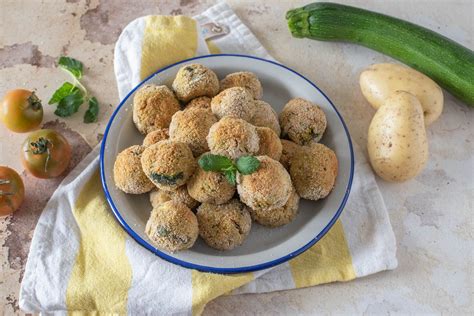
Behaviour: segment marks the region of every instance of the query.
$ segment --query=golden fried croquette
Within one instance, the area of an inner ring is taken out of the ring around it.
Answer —
[[[279,119],[280,125],[282,129],[282,136],[287,137],[291,140],[300,145],[306,145],[312,142],[319,142],[323,135],[326,128],[327,123],[325,114],[319,106],[301,98],[296,98],[289,101],[285,106],[280,114]]]
[[[194,108],[201,108],[211,110],[211,100],[209,97],[203,96],[191,100],[186,106],[185,109],[186,110]]]
[[[189,195],[201,203],[222,204],[230,200],[235,195],[236,188],[228,182],[223,174],[219,172],[206,171],[198,167],[196,171],[188,182],[187,187]]]
[[[250,121],[253,116],[255,112],[255,104],[254,100],[251,95],[246,89],[239,87],[233,87],[228,89],[224,90],[214,97],[211,101],[211,109],[214,114],[220,119],[226,116],[228,116],[242,119],[246,121]]]
[[[150,192],[150,202],[153,208],[155,208],[161,204],[168,201],[172,200],[176,202],[180,202],[184,204],[191,209],[196,208],[199,204],[199,202],[192,198],[188,193],[186,185],[183,185],[171,191],[166,191],[156,188]]]
[[[146,135],[143,141],[143,146],[147,147],[160,141],[165,140],[169,138],[169,129],[167,128],[160,128],[151,132]]]
[[[203,96],[214,97],[219,91],[219,81],[216,74],[211,69],[199,64],[189,64],[180,68],[172,84],[172,87],[177,97],[180,101],[187,102],[195,98]]]
[[[167,128],[174,113],[180,110],[180,105],[173,93],[166,85],[159,86],[151,84],[147,84],[141,88],[135,93],[133,101],[133,121],[139,131],[143,134],[147,134],[159,128]]]
[[[255,100],[255,111],[254,115],[250,121],[250,123],[256,126],[261,127],[266,127],[271,128],[279,137],[281,133],[280,123],[279,125],[278,117],[276,113],[270,105],[264,101],[260,100]]]
[[[291,164],[291,160],[294,155],[297,155],[298,151],[301,147],[301,146],[289,140],[281,139],[282,149],[282,154],[279,160],[282,165],[289,171],[290,166]]]
[[[254,210],[265,210],[283,207],[286,203],[292,191],[292,185],[290,176],[284,167],[277,161],[267,156],[258,156],[257,158],[260,162],[259,168],[251,174],[245,175],[238,173],[237,178],[237,188],[241,201]]]
[[[267,210],[257,210],[249,209],[252,219],[258,223],[265,226],[273,228],[281,226],[289,223],[295,219],[298,212],[299,200],[300,199],[294,188],[292,188],[292,192],[287,202],[283,207]]]
[[[181,142],[177,142],[170,140],[164,140],[150,146],[145,149],[142,155],[141,160],[142,169],[150,180],[160,189],[168,191],[173,190],[185,184],[194,172],[197,165],[190,148],[185,144]]]
[[[267,127],[256,127],[257,132],[259,137],[259,150],[256,155],[265,155],[269,157],[278,161],[282,154],[282,146],[281,142],[279,138],[273,130]]]
[[[236,159],[242,156],[254,154],[258,152],[259,148],[259,138],[255,127],[249,123],[241,119],[230,117],[224,117],[210,128],[207,140],[209,148],[212,154],[223,155],[232,159]]]
[[[334,186],[338,171],[338,161],[334,151],[322,144],[317,143],[313,143],[308,146],[302,146],[297,155],[295,155],[291,161],[290,172],[291,178],[296,189],[300,197],[311,200],[316,200],[324,198],[330,193]]]
[[[254,73],[246,71],[238,72],[229,74],[225,78],[220,81],[220,87],[221,91],[233,87],[240,87],[244,88],[249,91],[254,99],[261,99],[263,92],[262,86],[258,78]]]
[[[251,226],[251,218],[247,207],[236,198],[224,204],[218,205],[206,203],[201,204],[197,211],[197,217],[199,225],[199,234],[206,243],[213,248],[220,250],[230,250],[242,244],[250,232]]]
[[[192,151],[195,157],[196,157],[209,150],[206,138],[209,133],[209,130],[212,125],[218,121],[214,114],[208,110],[200,108],[195,108],[177,112],[173,115],[169,130],[170,139],[178,142],[182,142],[188,145]]]
[[[188,249],[194,245],[199,233],[198,223],[195,214],[183,203],[172,201],[167,201],[152,210],[151,215],[146,224],[145,232],[156,247],[172,252]]]
[[[135,145],[125,149],[117,155],[114,165],[113,171],[115,184],[117,188],[126,193],[135,194],[140,194],[148,192],[154,187],[153,183],[150,181],[142,170],[141,163],[141,157],[145,147],[139,145]]]

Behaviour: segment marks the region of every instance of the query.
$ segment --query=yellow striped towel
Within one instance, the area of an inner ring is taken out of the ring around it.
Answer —
[[[153,315],[162,314],[200,314],[209,301],[223,294],[257,293],[305,287],[336,281],[346,281],[387,269],[393,269],[397,266],[395,241],[384,203],[364,156],[356,153],[356,169],[351,196],[340,219],[321,241],[301,255],[272,269],[235,275],[217,275],[185,269],[164,261],[140,246],[123,231],[113,216],[102,192],[98,170],[98,147],[76,167],[55,192],[39,220],[33,239],[20,294],[20,307],[27,312],[59,313],[64,314],[74,312]],[[161,67],[185,58],[217,52],[240,53],[271,58],[254,36],[225,3],[219,3],[193,19],[181,16],[147,16],[131,22],[124,30],[117,43],[115,53],[115,69],[119,92],[121,98],[142,79]],[[210,42],[203,39],[200,25],[213,22],[227,26],[231,32]]]

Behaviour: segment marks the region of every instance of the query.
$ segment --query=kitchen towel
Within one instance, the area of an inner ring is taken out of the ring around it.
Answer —
[[[99,173],[98,146],[68,175],[53,195],[38,221],[33,238],[20,293],[19,305],[24,312],[65,314],[72,312],[134,314],[201,314],[207,302],[223,294],[258,293],[306,287],[336,281],[346,281],[396,267],[396,244],[385,205],[370,168],[363,154],[356,150],[356,169],[351,194],[341,217],[323,239],[301,255],[276,267],[261,271],[231,275],[219,275],[186,269],[164,261],[139,245],[127,235],[114,218],[103,193]],[[124,29],[117,42],[115,50],[115,70],[120,98],[150,74],[162,67],[185,58],[212,53],[241,53],[272,59],[250,31],[225,3],[221,2],[194,18],[179,16],[147,16],[134,20]],[[206,40],[210,32],[227,33],[221,36]]]

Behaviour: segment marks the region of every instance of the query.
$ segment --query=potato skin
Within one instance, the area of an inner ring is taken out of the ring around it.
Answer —
[[[397,182],[405,181],[414,177],[422,171],[428,159],[428,145],[424,123],[422,106],[415,96],[405,91],[396,91],[381,106],[373,118],[369,127],[368,138],[368,152],[371,164],[376,173],[382,178],[388,181]]]
[[[427,126],[437,120],[443,109],[443,94],[441,88],[431,79],[425,75],[411,68],[396,64],[385,63],[381,64],[373,64],[361,73],[359,81],[362,93],[369,103],[377,110],[391,94],[399,89],[410,93],[419,99],[424,113],[425,126]]]

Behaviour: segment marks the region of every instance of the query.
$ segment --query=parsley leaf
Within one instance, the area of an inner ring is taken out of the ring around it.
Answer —
[[[58,116],[63,117],[67,117],[77,112],[80,106],[84,102],[83,93],[78,89],[72,93],[66,96],[59,101],[57,108],[54,113]]]
[[[79,79],[82,77],[83,71],[83,64],[79,61],[73,58],[62,56],[59,60],[58,65],[65,70],[71,73],[75,78]]]
[[[48,102],[49,105],[54,104],[60,102],[63,98],[72,93],[76,90],[78,90],[78,88],[69,82],[65,82],[61,87],[56,90],[51,98]]]
[[[254,172],[259,168],[260,164],[260,162],[256,157],[252,156],[242,156],[236,161],[236,165],[237,169],[241,174],[246,175],[252,174]]]
[[[233,167],[233,161],[225,156],[209,154],[210,153],[202,155],[198,162],[198,163],[203,170],[207,171],[211,171],[220,172]]]
[[[99,110],[99,104],[96,98],[95,97],[91,97],[88,102],[89,106],[87,110],[84,115],[84,123],[90,123],[97,122]]]

